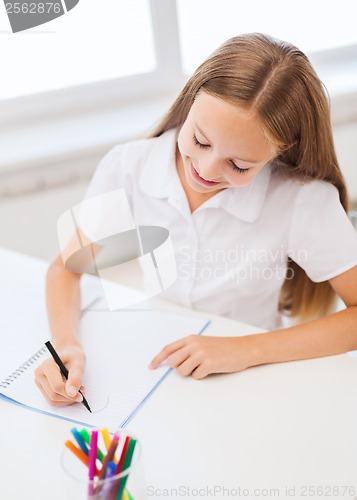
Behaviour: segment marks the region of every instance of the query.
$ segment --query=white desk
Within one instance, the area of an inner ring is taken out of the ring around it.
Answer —
[[[237,374],[211,376],[201,381],[180,377],[173,371],[132,420],[127,427],[141,439],[149,499],[183,498],[295,498],[321,498],[350,499],[357,495],[357,360],[344,355],[322,359],[262,366]],[[23,499],[50,500],[65,499],[65,478],[59,460],[64,441],[69,438],[71,423],[21,408],[0,399],[0,498],[4,500]],[[46,263],[4,250],[0,250],[0,298],[8,304],[2,311],[5,317],[14,302],[14,290],[22,287],[25,292],[17,297],[20,309],[27,292],[37,293],[42,301]],[[229,335],[249,333],[258,330],[229,320],[211,316],[213,320],[207,335]],[[11,331],[0,322],[3,346],[11,341]],[[182,487],[176,494],[163,491]],[[23,362],[24,356],[20,348],[19,353],[14,352]],[[30,351],[27,345],[25,355]]]

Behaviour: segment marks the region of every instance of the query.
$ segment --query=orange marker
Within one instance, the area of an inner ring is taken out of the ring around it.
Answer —
[[[69,440],[68,439],[65,443],[65,446],[71,451],[72,451],[75,456],[87,467],[89,466],[89,457],[81,450],[77,447]],[[96,469],[96,474],[97,476],[98,472]]]

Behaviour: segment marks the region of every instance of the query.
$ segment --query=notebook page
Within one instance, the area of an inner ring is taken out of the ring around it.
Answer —
[[[65,407],[53,407],[48,404],[34,383],[34,369],[50,356],[46,348],[41,349],[36,359],[32,359],[17,377],[8,386],[0,387],[2,394],[24,405],[52,415],[85,425],[99,427],[107,426],[112,433],[120,425],[124,425],[151,392],[167,374],[169,367],[165,363],[156,370],[149,370],[147,367],[151,359],[167,344],[192,333],[200,333],[208,324],[208,320],[198,317],[157,310],[133,311],[88,311],[81,320],[80,335],[87,356],[86,368],[83,383],[86,387],[86,398],[93,412],[91,415],[81,403]]]
[[[39,348],[50,336],[50,329],[48,323],[46,308],[46,304],[42,293],[34,287],[30,290],[26,288],[20,290],[15,284],[10,282],[7,286],[8,289],[0,285],[0,301],[1,305],[0,326],[0,330],[2,337],[2,342],[0,352],[0,381],[21,364]]]

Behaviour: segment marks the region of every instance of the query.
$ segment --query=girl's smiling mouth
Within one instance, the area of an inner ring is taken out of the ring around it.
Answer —
[[[203,185],[204,186],[212,186],[220,184],[220,182],[209,181],[202,178],[191,164],[191,174],[195,181]]]

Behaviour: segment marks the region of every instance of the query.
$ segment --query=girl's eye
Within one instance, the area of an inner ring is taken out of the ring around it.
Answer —
[[[201,148],[204,149],[204,148],[208,148],[209,146],[210,145],[200,143],[197,138],[195,134],[193,136],[193,140],[195,144],[196,145]]]
[[[243,169],[239,167],[232,162],[230,163],[233,170],[242,174],[246,173],[249,169],[250,168],[247,168]]]
[[[245,168],[245,169],[238,167],[234,162],[230,162],[230,164],[233,170],[242,174],[246,173],[249,169],[250,168]],[[201,144],[203,143],[199,142],[195,134],[193,134],[193,138],[194,144],[203,149],[211,147],[207,144]]]

